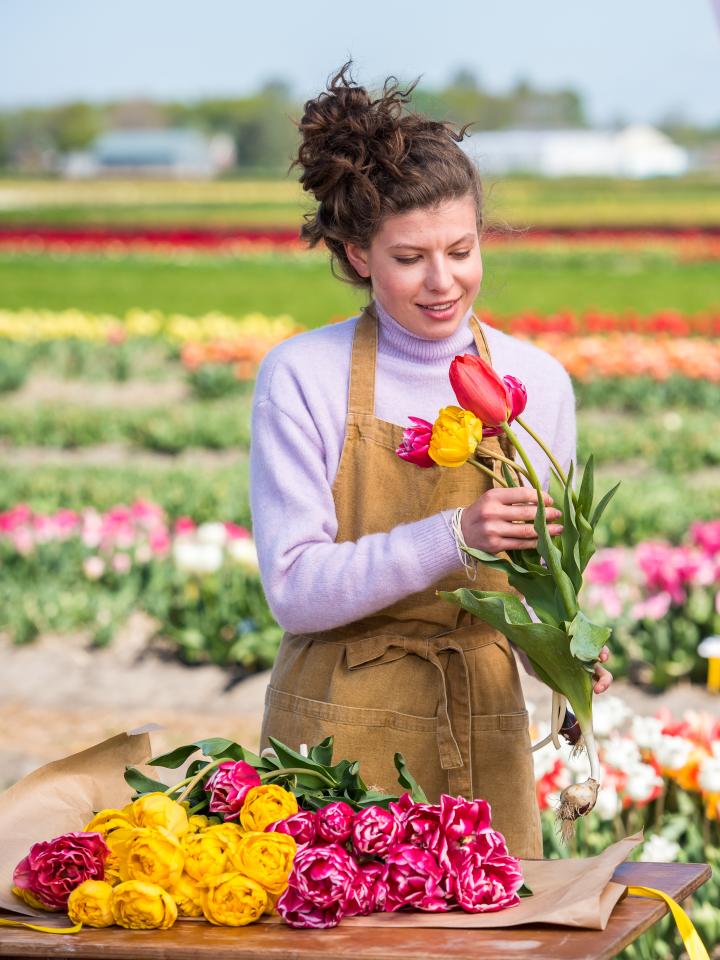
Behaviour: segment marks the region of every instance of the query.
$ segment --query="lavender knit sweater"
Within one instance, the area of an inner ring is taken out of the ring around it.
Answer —
[[[265,357],[258,375],[253,410],[250,461],[250,502],[262,580],[270,608],[282,628],[296,634],[330,629],[358,620],[429,586],[459,567],[458,553],[447,522],[448,511],[351,542],[334,543],[338,526],[331,492],[344,440],[351,349],[357,316],[343,322],[306,332],[278,345]],[[375,409],[378,418],[406,426],[410,414],[433,421],[441,407],[456,402],[448,377],[449,364],[458,353],[477,353],[467,316],[453,336],[438,341],[419,338],[397,322],[376,302],[379,322]],[[513,374],[526,384],[529,400],[523,419],[548,443],[564,469],[575,456],[575,403],[569,375],[554,358],[532,345],[484,325],[494,367],[499,375]],[[547,458],[520,427],[516,429],[545,486],[549,478]]]

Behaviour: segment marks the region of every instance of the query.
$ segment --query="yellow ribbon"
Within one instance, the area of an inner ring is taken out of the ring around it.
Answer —
[[[23,921],[6,919],[0,919],[0,926],[17,927],[29,929],[38,932],[53,934],[74,934],[79,932],[84,924],[80,923],[67,927],[47,927]]]
[[[643,886],[629,886],[627,890],[629,895],[648,897],[664,901],[669,908],[674,918],[686,951],[690,960],[709,960],[709,955],[698,934],[690,918],[682,907],[669,895],[659,890]]]

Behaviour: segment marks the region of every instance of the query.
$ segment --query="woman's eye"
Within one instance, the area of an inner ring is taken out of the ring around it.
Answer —
[[[395,257],[396,261],[403,264],[412,264],[418,261],[420,258],[418,255],[413,257]]]
[[[470,254],[470,250],[464,251],[455,251],[452,255],[458,259],[462,259],[467,258]]]

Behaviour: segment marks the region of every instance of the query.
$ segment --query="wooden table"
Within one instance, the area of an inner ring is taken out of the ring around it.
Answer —
[[[95,930],[88,928],[73,936],[53,936],[20,929],[0,928],[0,956],[14,958],[104,958],[110,960],[290,960],[396,960],[507,960],[514,957],[531,957],[535,960],[610,960],[668,912],[663,901],[626,896],[616,907],[604,932],[534,925],[503,929],[359,928],[350,922],[326,931],[297,931],[278,924],[261,924],[241,928],[213,927],[203,923],[181,922],[169,931],[129,931],[117,928]],[[617,870],[612,879],[627,885],[643,885],[659,889],[682,901],[700,887],[712,874],[707,864],[662,864],[625,862]]]

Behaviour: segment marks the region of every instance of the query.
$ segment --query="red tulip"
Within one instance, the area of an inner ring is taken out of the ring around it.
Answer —
[[[490,365],[478,356],[465,354],[456,357],[452,362],[449,373],[451,385],[461,407],[471,412],[482,421],[484,427],[498,427],[510,417],[512,406],[511,396],[507,386]]]
[[[527,391],[523,383],[512,375],[508,375],[502,378],[509,394],[511,407],[511,411],[507,421],[510,423],[524,411],[527,401]],[[499,436],[502,432],[502,427],[483,427],[483,437]]]
[[[432,434],[433,425],[424,419],[412,416],[408,418],[413,422],[414,426],[405,428],[401,445],[397,448],[396,453],[401,458],[421,467],[431,467],[435,465],[428,453],[429,446]]]

